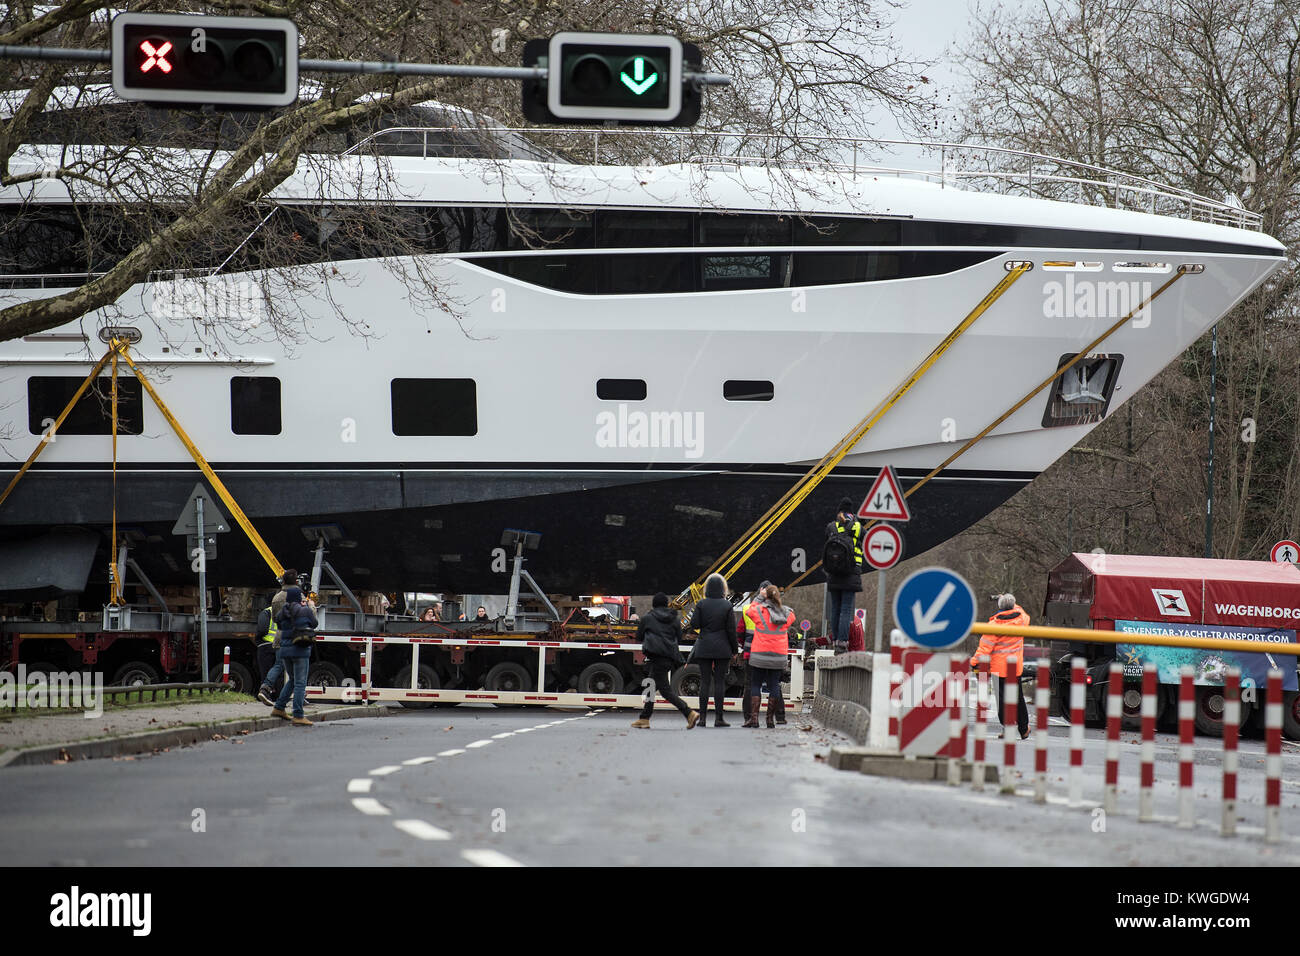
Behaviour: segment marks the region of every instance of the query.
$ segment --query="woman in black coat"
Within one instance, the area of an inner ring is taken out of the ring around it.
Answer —
[[[638,624],[636,639],[645,655],[651,680],[645,696],[645,704],[640,716],[631,726],[635,728],[648,729],[653,712],[656,692],[673,705],[687,718],[687,729],[694,728],[700,714],[688,706],[671,688],[670,671],[684,663],[679,648],[683,633],[676,611],[669,608],[667,595],[661,592],[654,596],[652,610]]]
[[[691,659],[700,667],[700,726],[705,726],[711,687],[716,709],[715,727],[730,727],[724,718],[724,702],[727,674],[730,661],[738,651],[735,613],[732,604],[726,599],[727,583],[722,575],[715,573],[706,578],[704,597],[694,609],[686,630],[699,632]]]

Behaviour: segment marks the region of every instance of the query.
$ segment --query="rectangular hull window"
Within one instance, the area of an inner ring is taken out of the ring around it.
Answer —
[[[724,399],[731,401],[771,401],[774,396],[774,384],[769,381],[743,380],[726,380],[724,384]]]
[[[282,426],[281,403],[281,383],[277,377],[236,377],[231,379],[231,429],[234,434],[249,435],[280,435]]]
[[[392,379],[391,386],[392,412],[392,432],[399,436],[474,436],[477,432],[477,413],[476,382],[472,379],[407,379]]]
[[[79,376],[40,376],[29,378],[27,383],[29,430],[34,435],[44,434],[72,397],[85,378]],[[103,376],[89,386],[57,432],[62,435],[110,435],[112,430],[111,377]],[[141,385],[135,378],[120,375],[118,379],[118,434],[123,435],[141,434],[143,411]]]
[[[597,381],[597,397],[603,401],[644,401],[647,396],[647,387],[644,380],[619,379],[602,379]]]
[[[1054,381],[1042,424],[1044,428],[1098,423],[1105,417],[1116,383],[1123,358],[1122,354],[1087,356]],[[1074,358],[1074,354],[1066,354],[1058,361],[1058,370]]]

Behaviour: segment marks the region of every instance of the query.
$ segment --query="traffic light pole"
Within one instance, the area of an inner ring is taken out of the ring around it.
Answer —
[[[443,64],[411,63],[392,61],[360,61],[301,59],[297,62],[299,71],[333,73],[438,76],[522,80],[545,80],[548,73],[546,67],[513,67]],[[30,46],[0,45],[0,58],[105,62],[111,62],[111,50]],[[687,72],[683,74],[685,80],[703,86],[722,86],[731,84],[730,77],[720,74]]]

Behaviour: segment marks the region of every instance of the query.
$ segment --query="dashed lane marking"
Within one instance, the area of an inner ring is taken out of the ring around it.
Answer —
[[[530,732],[537,728],[521,728],[513,733],[522,734]]]
[[[390,815],[390,811],[377,800],[373,798],[365,797],[359,797],[352,800],[354,807],[361,812],[368,815]]]
[[[450,833],[424,821],[416,819],[394,821],[394,826],[399,830],[419,839],[429,841],[443,841],[452,839]]]
[[[374,781],[370,778],[355,778],[348,781],[347,793],[369,793],[372,785]]]
[[[401,767],[397,765],[388,765],[373,769],[368,773],[372,776],[385,776],[399,771]]]
[[[477,866],[486,867],[521,867],[525,865],[495,850],[489,849],[466,849],[461,852],[462,858]]]
[[[464,749],[450,749],[437,754],[441,757],[447,757],[462,754],[466,752]]]
[[[423,756],[402,761],[403,766],[417,766],[433,762],[437,759],[432,756]]]
[[[489,739],[483,739],[466,744],[466,749],[475,749],[487,746],[493,741]]]
[[[503,739],[513,736],[514,732],[503,732],[492,736],[492,739],[496,740]]]

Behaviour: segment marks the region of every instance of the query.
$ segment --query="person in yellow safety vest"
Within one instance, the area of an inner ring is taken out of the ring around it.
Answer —
[[[846,497],[840,501],[836,519],[827,525],[825,533],[827,541],[847,534],[851,536],[853,551],[851,561],[845,554],[845,566],[838,568],[828,565],[828,557],[825,547],[823,553],[823,573],[826,579],[826,591],[829,607],[828,622],[836,651],[847,649],[857,597],[862,590],[862,570],[864,558],[862,547],[863,530],[851,500]]]
[[[297,571],[291,568],[283,571],[280,580],[280,588],[273,598],[270,606],[262,611],[259,617],[256,637],[260,639],[257,650],[257,662],[261,676],[257,698],[267,706],[273,706],[277,686],[284,674],[284,668],[279,659],[278,627],[276,621],[286,601],[287,588],[298,585]]]
[[[995,710],[1000,720],[1004,717],[1005,683],[1007,679],[1014,680],[1017,691],[1017,727],[1022,740],[1029,736],[1028,721],[1028,709],[1019,677],[1023,670],[1024,660],[1023,637],[1013,636],[983,635],[971,662],[972,670],[977,670],[982,656],[990,656],[990,673],[998,677],[995,701]],[[989,618],[989,623],[1018,626],[1030,624],[1030,617],[1016,602],[1013,594],[1008,593],[998,596],[998,612]],[[1008,660],[1011,656],[1015,658],[1014,673],[1009,673]],[[1003,736],[1007,729],[1004,724]]]

